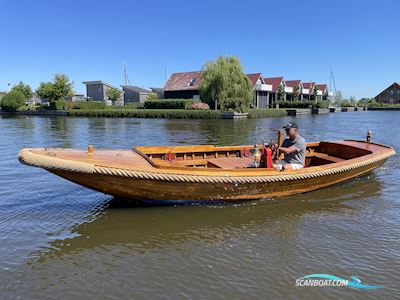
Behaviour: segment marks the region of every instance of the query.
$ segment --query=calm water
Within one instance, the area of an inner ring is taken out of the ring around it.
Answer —
[[[244,120],[191,120],[113,119],[48,117],[0,117],[0,299],[187,299],[279,299],[341,298],[354,299],[389,299],[400,298],[400,185],[399,156],[392,157],[385,165],[368,176],[318,191],[290,197],[242,204],[152,207],[123,207],[109,196],[86,189],[50,174],[43,170],[22,165],[17,160],[17,153],[21,148],[46,146],[84,148],[89,142],[100,148],[129,148],[136,145],[171,144],[249,144],[275,138],[273,131],[292,118]],[[400,153],[399,112],[356,112],[296,117],[303,136],[309,141],[344,139],[363,139],[370,128],[374,133],[373,140],[391,145]],[[343,287],[294,287],[296,279],[312,273],[326,273],[346,278],[352,275],[359,277],[365,284],[386,286],[378,290],[360,290]]]

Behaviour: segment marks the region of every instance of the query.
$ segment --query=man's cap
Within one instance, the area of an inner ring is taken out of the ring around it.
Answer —
[[[284,127],[283,125],[283,128],[288,129],[294,128],[298,129],[298,126],[296,122],[291,122],[287,123]]]

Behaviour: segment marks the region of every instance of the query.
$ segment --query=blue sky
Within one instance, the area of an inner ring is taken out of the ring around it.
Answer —
[[[223,0],[187,1],[91,1],[71,1],[0,0],[0,90],[7,90],[7,82],[14,84],[21,80],[36,89],[41,81],[50,81],[55,73],[66,73],[75,83],[75,92],[85,93],[85,88],[81,81],[102,80],[117,86],[123,84],[123,61],[126,61],[131,84],[146,88],[150,86],[162,87],[165,82],[165,64],[169,74],[176,72],[199,70],[206,61],[214,60],[219,56],[238,56],[246,73],[262,72],[265,77],[284,76],[287,80],[296,79],[328,84],[331,65],[334,72],[337,87],[347,97],[372,97],[392,83],[400,80],[400,40],[399,36],[400,1],[394,0],[368,1],[349,0],[325,1],[227,1]]]

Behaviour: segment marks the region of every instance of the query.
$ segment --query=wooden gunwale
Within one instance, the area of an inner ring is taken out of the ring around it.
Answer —
[[[139,200],[179,200],[202,201],[206,200],[235,201],[285,196],[314,190],[335,184],[367,173],[382,165],[388,157],[395,154],[393,148],[383,145],[361,141],[338,141],[333,142],[309,143],[308,155],[319,155],[318,148],[320,146],[346,157],[362,154],[361,156],[324,165],[304,168],[300,170],[280,172],[268,169],[257,168],[231,169],[180,167],[156,167],[152,165],[153,160],[136,151],[124,150],[95,150],[93,153],[81,150],[49,149],[24,149],[20,151],[19,158],[22,163],[43,168],[55,174],[71,181],[95,190],[116,196],[124,197]],[[191,153],[191,158],[196,157],[195,147],[184,149]],[[224,147],[228,152],[237,151],[229,147]],[[152,147],[153,155],[157,154],[156,147]],[[222,152],[220,146],[215,153]],[[197,160],[187,159],[192,163]],[[326,153],[325,157],[333,155]]]
[[[125,151],[113,150],[97,150],[92,154],[89,155],[86,151],[54,149],[30,149],[31,152],[40,155],[53,157],[55,155],[60,159],[86,163],[97,167],[101,167],[125,170],[132,170],[144,172],[166,174],[180,174],[185,175],[208,176],[262,176],[292,174],[305,174],[349,165],[376,157],[388,151],[395,151],[390,147],[374,143],[367,143],[363,141],[358,141],[349,140],[345,141],[331,142],[354,148],[354,144],[363,144],[365,149],[370,149],[370,154],[355,158],[318,166],[309,167],[293,171],[279,172],[274,170],[258,168],[230,169],[208,168],[201,168],[178,166],[154,166],[154,161],[150,159],[146,159],[141,155],[136,152],[124,150]],[[221,147],[208,146],[207,151],[214,149],[220,150],[225,149],[235,150],[242,149],[248,146],[239,146],[231,147],[227,146]],[[183,149],[191,151],[197,146],[178,146],[174,148],[177,151]],[[162,150],[170,149],[170,147],[149,147],[149,149],[153,148],[153,153],[158,153],[154,150],[162,148]],[[308,143],[309,148],[315,147],[319,145],[318,141],[317,143]],[[310,156],[314,153],[310,151]],[[137,147],[140,149],[146,147]],[[115,160],[114,163],[109,161]]]

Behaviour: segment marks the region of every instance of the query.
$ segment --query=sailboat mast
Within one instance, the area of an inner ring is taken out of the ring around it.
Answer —
[[[125,86],[130,86],[130,84],[127,71],[126,63],[124,60],[123,64],[124,68],[124,80]]]
[[[165,82],[169,81],[168,80],[169,75],[168,77],[168,75],[167,62],[165,62]]]
[[[336,85],[334,76],[332,67],[331,66],[330,76],[329,87],[329,91],[332,92],[333,92],[333,98],[334,100],[337,91],[336,89]]]

